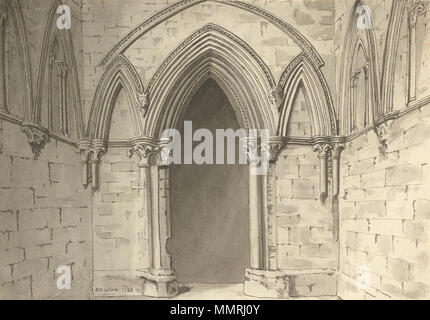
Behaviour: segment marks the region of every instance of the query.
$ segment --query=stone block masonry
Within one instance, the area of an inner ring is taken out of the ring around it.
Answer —
[[[84,189],[80,180],[80,157],[75,147],[54,140],[47,144],[39,160],[34,160],[29,146],[19,126],[2,120],[1,125],[0,143],[3,147],[0,152],[0,294],[0,299],[45,299],[61,294],[56,285],[57,277],[56,270],[61,265],[70,266],[72,271],[72,287],[91,273],[92,268],[90,192]]]
[[[349,143],[345,151],[341,174],[342,174],[340,207],[341,221],[340,262],[340,282],[339,293],[342,298],[367,298],[408,298],[412,299],[429,297],[428,276],[428,261],[430,252],[427,236],[429,225],[430,182],[428,174],[428,160],[427,152],[430,141],[427,135],[414,136],[414,140],[407,138],[417,131],[421,132],[430,126],[429,118],[424,116],[428,111],[418,109],[395,121],[391,129],[392,138],[388,139],[386,148],[381,148],[376,134],[372,131]]]

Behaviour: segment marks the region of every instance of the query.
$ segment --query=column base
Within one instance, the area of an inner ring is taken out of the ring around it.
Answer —
[[[249,296],[261,298],[273,298],[282,299],[289,298],[290,281],[288,275],[282,272],[276,271],[266,271],[262,270],[246,269],[245,272],[244,290],[244,294]]]
[[[93,292],[95,296],[113,297],[144,296],[156,298],[170,298],[178,295],[179,288],[174,271],[158,270],[139,270],[137,271],[95,271],[94,275]]]
[[[176,280],[176,275],[173,270],[151,270],[149,271],[144,271],[140,277],[140,279],[142,282],[142,294],[145,296],[159,298],[169,298],[177,296],[179,292],[179,286]]]

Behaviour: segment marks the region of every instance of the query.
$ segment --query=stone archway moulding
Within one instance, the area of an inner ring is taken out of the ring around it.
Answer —
[[[108,139],[110,124],[110,120],[116,99],[121,89],[125,90],[133,125],[135,136],[143,136],[143,117],[145,116],[147,108],[147,100],[144,91],[144,87],[139,75],[136,70],[126,57],[122,55],[118,55],[107,68],[100,80],[94,96],[87,130],[86,139],[81,139],[78,143],[78,148],[82,158],[82,183],[86,186],[91,182],[93,189],[98,189],[98,170],[99,160],[101,153],[106,152],[106,142]]]
[[[11,18],[17,34],[19,42],[18,44],[19,50],[19,56],[21,69],[21,73],[23,81],[24,91],[24,108],[25,112],[24,117],[26,121],[32,121],[33,94],[32,79],[31,72],[29,50],[27,40],[24,20],[18,0],[8,0],[3,2],[7,11],[3,17],[3,19]],[[3,74],[6,70],[2,70]],[[7,16],[9,13],[10,17]]]
[[[341,75],[338,80],[339,96],[338,100],[339,110],[339,117],[342,121],[339,131],[340,135],[347,135],[351,134],[351,125],[347,119],[350,119],[351,107],[350,99],[351,67],[356,48],[358,43],[362,43],[365,50],[366,50],[369,63],[368,70],[370,85],[370,111],[373,119],[376,119],[383,114],[381,109],[380,111],[381,103],[378,58],[374,31],[372,26],[364,31],[365,37],[363,40],[356,25],[360,14],[359,7],[365,5],[363,1],[357,0],[351,10],[348,27],[346,33],[346,38],[344,43],[342,60],[341,65]]]
[[[106,55],[99,64],[100,66],[104,66],[117,55],[123,53],[138,39],[143,35],[167,19],[195,5],[210,1],[236,7],[247,11],[257,15],[263,18],[281,30],[293,40],[318,67],[324,66],[324,61],[310,42],[297,30],[289,24],[263,9],[252,4],[239,1],[211,0],[182,0],[167,7],[151,17],[139,25],[120,40]]]
[[[54,35],[55,21],[56,23],[55,16],[57,8],[63,4],[58,0],[54,0],[52,3],[46,19],[44,32],[42,42],[42,47],[38,69],[36,85],[36,91],[35,104],[33,112],[33,121],[40,124],[41,118],[42,99],[44,83],[44,78],[46,71],[46,65],[49,60],[49,52]],[[84,137],[84,130],[82,110],[80,90],[77,67],[75,58],[71,31],[66,29],[58,31],[59,41],[64,50],[64,54],[70,75],[72,92],[73,106],[74,110],[77,139],[78,141]]]
[[[313,66],[311,62],[305,54],[301,53],[287,66],[280,79],[279,86],[283,91],[284,100],[280,107],[280,117],[278,131],[279,136],[287,136],[287,126],[295,96],[300,85],[304,87],[309,108],[308,112],[311,119],[313,129],[312,136],[317,137],[330,136],[337,135],[338,131],[336,118],[332,100],[328,86],[322,73],[319,69]]]
[[[25,135],[36,160],[48,139],[48,135],[46,131],[33,121],[33,89],[29,50],[26,33],[25,24],[20,5],[18,0],[8,0],[2,2],[3,6],[0,10],[1,28],[4,28],[4,23],[5,19],[11,19],[17,35],[18,41],[18,54],[19,58],[24,91],[23,95],[24,103],[24,119],[22,119],[10,114],[6,105],[0,107],[0,117],[20,125],[22,130]],[[3,83],[2,94],[2,99],[6,98],[6,86],[5,82],[6,72],[4,66],[6,66],[5,61],[2,62],[3,67],[0,71]],[[4,52],[2,52],[2,59],[5,59]],[[5,34],[3,30],[2,34],[3,38]]]
[[[271,135],[276,135],[277,117],[277,109],[274,105],[271,93],[276,85],[268,68],[257,54],[243,41],[228,31],[214,24],[209,24],[198,30],[177,47],[168,57],[155,74],[148,85],[147,94],[150,106],[144,124],[145,136],[156,138],[160,138],[163,130],[177,127],[187,106],[195,92],[209,76],[214,78],[227,95],[235,111],[240,124],[244,129],[268,129]]]
[[[393,110],[393,103],[394,85],[396,62],[399,43],[401,32],[401,28],[404,15],[407,5],[407,0],[396,0],[398,1],[393,1],[390,15],[390,19],[387,30],[387,34],[383,62],[381,85],[381,110],[384,115]]]

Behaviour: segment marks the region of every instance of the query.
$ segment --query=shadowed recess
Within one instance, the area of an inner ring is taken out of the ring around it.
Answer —
[[[249,234],[248,211],[248,174],[246,165],[184,165],[172,167],[171,191],[172,238],[169,243],[169,250],[172,255],[173,266],[177,273],[177,278],[180,283],[238,283],[244,280],[244,269],[249,266]],[[185,120],[193,122],[193,130],[200,128],[208,128],[215,135],[215,130],[232,128],[236,131],[239,127],[234,112],[226,96],[214,80],[209,79],[200,89],[192,100],[185,116]]]

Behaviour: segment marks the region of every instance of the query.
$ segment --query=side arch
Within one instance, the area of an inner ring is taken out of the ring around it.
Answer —
[[[312,65],[312,62],[308,59],[306,55],[302,53],[295,58],[286,69],[281,77],[279,86],[283,91],[284,99],[280,111],[280,119],[278,127],[278,135],[283,136],[287,136],[288,123],[296,94],[299,89],[303,89],[307,103],[309,116],[312,124],[313,136],[329,136],[337,134],[337,123],[330,93],[324,77],[319,69]]]
[[[396,70],[396,63],[403,18],[404,17],[407,5],[407,0],[396,0],[398,1],[393,1],[390,15],[390,19],[387,30],[386,42],[384,51],[384,55],[382,71],[381,88],[381,112],[384,114],[390,112],[393,108],[394,82]]]
[[[11,15],[19,40],[19,56],[24,89],[24,106],[25,112],[24,117],[27,121],[32,119],[33,97],[32,74],[30,66],[30,58],[24,20],[18,0],[7,0],[9,1],[4,1],[8,14]]]
[[[115,58],[102,76],[97,87],[93,101],[88,124],[87,137],[91,139],[101,139],[106,141],[109,133],[110,121],[111,116],[116,99],[121,89],[124,89],[127,97],[132,119],[135,134],[138,138],[143,132],[143,118],[145,114],[147,106],[146,97],[143,84],[136,70],[128,59],[121,54]]]
[[[57,9],[62,3],[58,0],[54,0],[51,5],[45,24],[38,70],[36,84],[35,106],[33,112],[33,121],[37,123],[41,123],[41,108],[46,67],[49,60],[49,54],[54,38],[58,37],[59,43],[63,49],[65,58],[70,76],[70,84],[72,92],[73,106],[75,116],[76,134],[78,140],[84,137],[84,130],[80,89],[77,67],[74,51],[71,31],[66,29],[60,30],[56,28],[55,14]]]
[[[276,132],[277,111],[274,103],[270,96],[275,86],[274,80],[267,67],[257,54],[240,39],[226,30],[214,24],[209,24],[200,29],[188,38],[171,53],[156,73],[148,86],[147,94],[150,101],[150,108],[144,124],[145,136],[159,138],[164,129],[176,128],[190,100],[197,89],[210,77],[216,81],[227,95],[235,111],[240,124],[245,129],[268,129],[273,136]]]
[[[362,43],[363,47],[368,56],[368,72],[369,90],[368,94],[369,102],[369,109],[372,115],[371,119],[377,119],[381,112],[380,108],[379,71],[377,50],[375,36],[372,23],[368,29],[360,30],[357,26],[357,22],[363,15],[362,8],[366,8],[365,4],[362,0],[357,0],[352,8],[350,16],[343,49],[343,55],[341,65],[341,70],[338,85],[340,91],[338,104],[339,106],[339,119],[341,119],[340,134],[346,135],[352,132],[351,123],[351,84],[353,76],[352,67],[353,59],[357,48],[359,48],[358,43]]]

